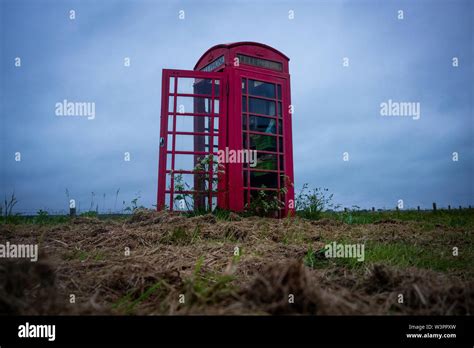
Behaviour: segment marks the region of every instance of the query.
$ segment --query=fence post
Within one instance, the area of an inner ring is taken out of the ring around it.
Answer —
[[[433,207],[433,211],[436,212],[437,208],[436,204],[434,201],[432,205]]]
[[[451,206],[449,204],[448,206],[448,210],[451,210]]]
[[[375,210],[375,207],[372,207],[372,212],[376,211]]]
[[[420,209],[420,206],[417,206],[417,210],[419,213]]]
[[[75,201],[76,200],[72,199],[69,201],[69,205],[70,211],[69,213],[70,217],[75,217],[76,215],[76,208]]]

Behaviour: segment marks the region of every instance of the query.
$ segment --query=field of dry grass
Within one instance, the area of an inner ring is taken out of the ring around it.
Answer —
[[[223,219],[211,214],[191,217],[142,209],[126,219],[100,219],[93,217],[78,217],[67,222],[52,224],[0,224],[2,240],[17,243],[39,244],[40,255],[39,262],[0,260],[0,314],[122,314],[145,315],[204,314],[305,314],[328,315],[377,314],[409,314],[471,315],[474,310],[474,295],[473,268],[474,263],[473,234],[471,224],[455,226],[389,219],[363,224],[349,224],[337,219],[325,218],[316,221],[297,218],[279,220],[259,217],[244,217],[231,213]],[[360,243],[365,245],[365,259],[362,263],[352,259],[327,259],[321,251],[326,244],[334,241],[341,243]],[[459,249],[459,256],[452,256],[453,246]],[[71,303],[72,294],[76,303]]]

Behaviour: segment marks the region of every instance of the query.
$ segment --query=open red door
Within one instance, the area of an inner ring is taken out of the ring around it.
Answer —
[[[218,164],[218,149],[224,150],[226,145],[226,119],[225,115],[227,108],[225,95],[227,90],[224,74],[207,72],[164,69],[162,79],[162,95],[158,187],[157,208],[183,211],[202,210],[213,210],[218,204],[221,208],[226,206],[226,167]]]

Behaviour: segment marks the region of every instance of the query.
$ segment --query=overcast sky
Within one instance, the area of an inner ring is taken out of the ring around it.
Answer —
[[[401,198],[406,207],[430,207],[435,200],[440,206],[473,204],[473,85],[473,2],[469,1],[258,1],[73,1],[1,0],[1,177],[0,198],[15,192],[18,199],[17,211],[34,212],[40,209],[56,211],[67,208],[66,188],[83,211],[89,209],[92,191],[100,209],[119,209],[139,194],[139,203],[151,208],[156,202],[161,81],[162,68],[192,69],[202,53],[215,44],[240,41],[258,41],[272,46],[289,56],[292,88],[295,181],[297,188],[307,182],[310,186],[328,188],[337,203],[350,207],[394,207]],[[63,100],[96,102],[96,119],[55,116],[55,104]],[[380,104],[389,100],[420,103],[421,117],[385,117],[380,114]],[[124,67],[124,57],[131,57],[131,67]],[[131,152],[131,162],[124,162],[124,152]],[[180,9],[185,11],[185,20],[178,19]],[[76,19],[69,19],[70,9],[75,10]],[[21,67],[14,66],[16,57],[21,58]],[[459,66],[453,68],[453,56],[458,58]],[[349,66],[343,67],[343,57],[349,58]],[[343,152],[349,153],[349,161],[343,161]],[[21,153],[21,161],[15,161],[16,152]],[[294,19],[289,19],[289,10],[294,10]],[[458,153],[458,161],[453,161],[453,152]],[[405,19],[397,19],[401,9]],[[115,204],[115,192],[120,191]]]

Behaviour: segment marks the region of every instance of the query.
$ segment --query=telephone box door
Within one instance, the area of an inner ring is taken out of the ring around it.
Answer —
[[[227,82],[223,73],[163,69],[162,90],[158,186],[157,206],[159,210],[166,208],[173,210],[185,211],[198,210],[211,210],[218,206],[226,209],[226,169],[224,164],[218,165],[218,150],[224,150],[226,145],[226,104]]]

